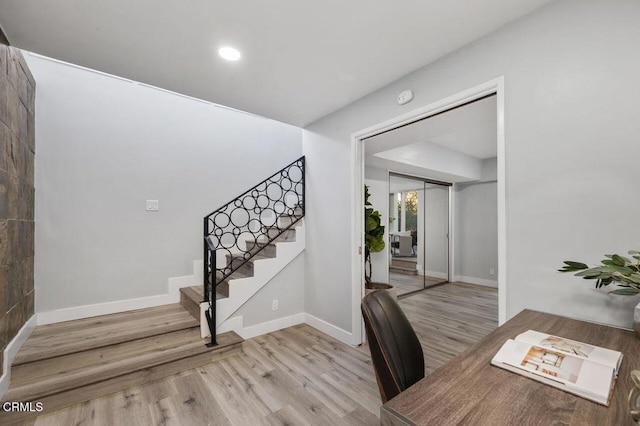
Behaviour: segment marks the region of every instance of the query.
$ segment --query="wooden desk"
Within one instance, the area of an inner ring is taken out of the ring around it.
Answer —
[[[381,407],[381,425],[456,425],[460,424],[481,425],[561,424],[582,425],[633,425],[627,403],[627,397],[633,384],[629,375],[631,370],[640,368],[640,340],[633,332],[533,311],[526,309],[447,364],[388,402]],[[530,329],[620,351],[624,357],[610,405],[606,407],[510,372],[490,365],[490,361],[505,341]]]

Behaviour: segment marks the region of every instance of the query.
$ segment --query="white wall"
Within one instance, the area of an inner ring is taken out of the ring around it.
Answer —
[[[457,184],[454,189],[455,205],[454,221],[455,225],[455,268],[456,280],[475,283],[493,284],[497,287],[498,258],[497,217],[497,185],[495,181],[466,184]],[[492,268],[494,274],[489,273]]]
[[[501,76],[505,77],[507,272],[507,317],[527,308],[625,326],[632,324],[631,308],[638,298],[611,297],[593,289],[591,283],[555,272],[564,259],[598,262],[602,254],[637,248],[640,230],[635,224],[640,204],[635,195],[638,172],[640,117],[640,2],[629,0],[559,0],[426,67],[422,68],[307,127],[304,133],[304,151],[313,167],[307,183],[309,208],[308,224],[305,309],[310,313],[350,332],[352,323],[351,265],[352,253],[352,158],[351,135],[355,132]],[[412,88],[416,98],[402,107],[394,103],[397,93]]]
[[[38,84],[36,106],[38,119],[36,125],[38,157],[36,165],[36,310],[40,312],[69,307],[149,296],[167,293],[167,278],[192,274],[192,260],[202,259],[202,217],[267,177],[302,154],[301,129],[274,121],[226,109],[145,86],[33,56],[25,55]],[[160,212],[145,212],[146,199],[160,200]]]
[[[243,316],[243,326],[248,327],[283,318],[302,313],[304,312],[304,269],[305,261],[303,252],[274,277],[270,282],[261,289],[232,315],[232,317]],[[272,304],[273,300],[278,300],[278,310],[272,311]]]
[[[497,287],[498,272],[497,205],[497,157],[482,160],[482,179],[477,182],[455,184],[453,188],[454,199],[455,255],[455,281],[461,281],[489,285]]]

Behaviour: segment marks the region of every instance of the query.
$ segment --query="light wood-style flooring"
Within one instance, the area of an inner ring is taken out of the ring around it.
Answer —
[[[447,283],[404,298],[399,301],[403,309],[413,326],[421,342],[425,358],[426,374],[430,374],[436,369],[464,351],[474,343],[497,328],[498,318],[498,310],[497,289],[477,285],[462,283]]]
[[[367,346],[352,348],[306,325],[300,325],[247,340],[243,344],[242,354],[154,382],[38,417],[21,424],[42,426],[91,425],[182,425],[188,426],[211,425],[377,425],[381,402]],[[497,327],[497,293],[495,289],[465,284],[451,283],[402,299],[400,303],[414,326],[424,348],[427,375]]]
[[[447,280],[427,276],[415,275],[408,275],[391,271],[389,271],[389,283],[395,287],[397,296],[399,296],[439,284]]]

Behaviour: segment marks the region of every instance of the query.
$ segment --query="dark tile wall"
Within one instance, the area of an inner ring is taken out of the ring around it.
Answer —
[[[34,167],[35,145],[35,82],[20,51],[4,44],[0,44],[0,372],[2,368],[2,358],[4,349],[24,324],[34,314]]]

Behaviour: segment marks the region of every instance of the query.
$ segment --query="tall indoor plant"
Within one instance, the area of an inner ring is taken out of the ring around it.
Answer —
[[[369,199],[370,196],[368,186],[364,185],[365,207],[364,219],[365,231],[365,280],[367,285],[371,285],[372,264],[371,263],[371,253],[376,253],[381,252],[385,249],[384,232],[386,227],[382,224],[380,212],[374,209]]]

